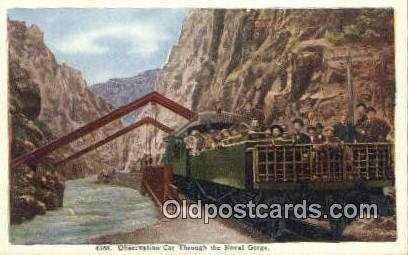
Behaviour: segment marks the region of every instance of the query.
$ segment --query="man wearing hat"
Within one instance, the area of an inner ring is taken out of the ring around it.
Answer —
[[[385,120],[379,119],[376,115],[376,109],[373,107],[367,107],[367,119],[362,125],[360,133],[362,134],[362,141],[365,142],[386,142],[386,138],[391,129],[387,122]]]
[[[364,140],[364,136],[362,128],[363,124],[367,119],[367,114],[366,116],[367,111],[367,107],[364,103],[360,103],[356,105],[355,110],[355,120],[356,136],[356,140],[358,141],[362,141]]]
[[[323,141],[323,137],[324,139],[322,132],[324,127],[322,123],[318,123],[316,124],[316,128],[317,138],[322,141]]]
[[[336,143],[340,143],[342,141],[339,138],[334,135],[334,128],[330,126],[323,128],[324,143],[323,141],[324,144]]]
[[[354,125],[349,121],[347,113],[342,113],[340,117],[340,121],[333,126],[334,130],[334,135],[339,138],[342,142],[347,143],[351,143],[355,142],[356,136],[356,130]]]
[[[292,122],[294,126],[294,132],[292,135],[292,141],[296,144],[310,144],[311,141],[310,140],[309,136],[302,132],[304,126],[304,122],[300,119],[296,119]]]
[[[366,114],[367,110],[367,106],[363,103],[360,103],[356,105],[355,110],[356,119],[355,124],[357,128],[360,128],[363,123],[367,120],[367,116]]]
[[[323,143],[323,137],[320,133],[320,138],[317,132],[317,130],[315,126],[308,126],[307,129],[307,133],[310,139],[310,143],[313,144],[319,144]]]

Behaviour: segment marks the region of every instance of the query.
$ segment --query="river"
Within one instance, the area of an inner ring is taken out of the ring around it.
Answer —
[[[142,195],[137,190],[116,186],[96,184],[96,176],[67,181],[64,194],[63,207],[57,210],[49,211],[44,215],[38,215],[33,220],[26,221],[21,224],[10,226],[10,239],[12,244],[84,244],[88,243],[90,239],[110,234],[133,231],[136,229],[143,228],[156,222],[158,218],[158,212],[156,206],[149,198]]]

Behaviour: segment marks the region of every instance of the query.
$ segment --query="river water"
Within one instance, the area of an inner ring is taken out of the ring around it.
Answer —
[[[133,189],[115,186],[95,184],[96,176],[86,178],[67,181],[64,196],[64,203],[62,208],[54,211],[49,211],[44,215],[38,215],[33,219],[10,227],[10,239],[13,244],[81,244],[88,243],[90,239],[100,236],[122,232],[129,232],[155,223],[158,218],[158,212],[156,206],[149,198],[142,195],[137,191]]]

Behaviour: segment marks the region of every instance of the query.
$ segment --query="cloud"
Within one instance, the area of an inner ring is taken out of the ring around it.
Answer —
[[[112,50],[110,46],[102,42],[113,42],[118,41],[122,43],[128,43],[129,47],[128,54],[133,54],[141,56],[149,56],[159,50],[160,44],[170,38],[169,34],[160,27],[151,23],[132,23],[130,24],[121,24],[111,25],[104,27],[100,27],[84,32],[72,34],[63,38],[58,42],[56,44],[56,49],[65,54],[97,54],[95,55],[106,54]]]

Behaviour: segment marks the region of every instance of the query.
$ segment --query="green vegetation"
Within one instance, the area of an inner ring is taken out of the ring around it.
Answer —
[[[355,19],[349,24],[344,24],[348,21],[346,16],[340,23],[345,25],[342,25],[338,31],[329,32],[328,37],[329,41],[337,45],[360,42],[385,41],[393,41],[393,14],[391,10],[368,10],[357,15]]]
[[[35,125],[36,126],[44,133],[50,133],[51,131],[47,125],[47,124],[37,118],[33,120],[33,122]]]

